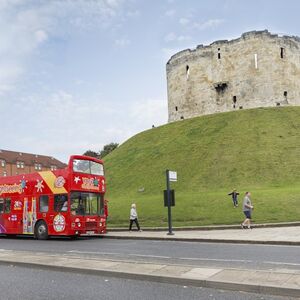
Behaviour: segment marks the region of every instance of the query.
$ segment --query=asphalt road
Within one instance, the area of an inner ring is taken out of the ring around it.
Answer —
[[[154,300],[161,299],[168,300],[185,299],[183,300],[198,299],[246,300],[251,299],[281,300],[289,298],[270,296],[239,292],[226,291],[175,285],[134,280],[118,279],[106,277],[52,271],[0,265],[0,286],[1,300],[12,300],[21,299],[25,300],[48,299],[92,299],[119,300],[117,299],[128,300],[142,299],[145,300]]]
[[[190,242],[168,241],[132,240],[120,240],[100,238],[81,238],[77,240],[61,239],[53,239],[45,241],[40,241],[29,238],[13,238],[0,237],[0,249],[11,250],[23,250],[36,252],[59,253],[63,255],[68,255],[94,257],[101,259],[110,259],[155,262],[161,262],[173,264],[181,264],[197,266],[222,267],[232,267],[254,269],[264,269],[268,270],[277,269],[292,269],[300,270],[300,246],[294,246],[255,245],[235,244],[208,243]]]

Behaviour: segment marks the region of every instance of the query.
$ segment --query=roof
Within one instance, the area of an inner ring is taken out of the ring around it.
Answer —
[[[15,164],[17,161],[24,162],[24,164],[28,166],[32,166],[36,163],[38,163],[45,167],[50,167],[55,165],[58,169],[64,168],[68,165],[58,160],[53,157],[49,156],[34,154],[4,150],[0,150],[0,160],[5,160],[6,163]]]

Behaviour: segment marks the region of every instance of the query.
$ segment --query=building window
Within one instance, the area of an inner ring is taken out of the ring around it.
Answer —
[[[53,171],[57,170],[57,166],[53,165],[51,165],[51,171]]]
[[[237,97],[235,96],[233,96],[233,108],[236,108]]]
[[[189,67],[187,64],[186,69],[186,79],[189,79],[189,74],[190,70],[189,72]]]
[[[24,165],[25,167],[24,162],[17,161],[16,166],[17,164],[17,168],[19,168],[24,169]]]
[[[6,177],[7,176],[7,172],[5,171],[3,171],[3,176]]]
[[[182,116],[179,118],[183,120],[184,118],[184,116]]]
[[[280,55],[281,59],[283,59],[285,55],[285,48],[281,47],[280,50]]]
[[[178,106],[175,106],[175,111],[178,111]]]
[[[5,160],[0,160],[1,167],[5,167],[6,163]]]
[[[35,170],[42,170],[42,165],[38,163],[35,163],[34,168],[35,166]]]

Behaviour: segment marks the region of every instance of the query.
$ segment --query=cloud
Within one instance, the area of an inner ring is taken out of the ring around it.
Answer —
[[[114,42],[117,47],[125,47],[129,45],[130,45],[131,41],[129,39],[125,38],[119,38],[121,39],[116,39]]]
[[[170,17],[175,15],[176,14],[176,10],[172,9],[169,9],[171,10],[167,10],[165,13],[165,16]]]
[[[197,22],[195,22],[187,18],[181,18],[180,17],[179,22],[182,26],[187,26],[192,29],[203,30],[209,29],[211,28],[215,28],[224,23],[224,20],[222,19],[210,19],[206,21],[201,23]]]
[[[173,32],[172,32],[168,34],[167,34],[164,39],[167,42],[179,42],[186,41],[191,39],[191,37],[186,35],[177,35]]]
[[[186,18],[180,18],[179,21],[180,24],[185,26],[186,25],[190,23],[190,20]]]
[[[224,20],[222,19],[211,19],[202,23],[193,23],[193,27],[199,30],[203,30],[212,28],[216,28],[217,27],[223,23],[224,23]]]
[[[146,99],[133,103],[130,109],[130,117],[137,123],[141,123],[145,125],[150,127],[153,125],[157,126],[166,123],[168,114],[167,109],[167,100],[161,97],[162,98],[150,98]]]
[[[37,6],[36,0],[21,1],[23,0],[0,0],[0,96],[15,89],[18,81],[25,72],[31,66],[28,63],[34,56],[37,50],[45,45],[51,39],[75,34],[79,31],[101,29],[106,30],[108,26],[114,26],[119,23],[120,16],[126,12],[123,10],[124,0],[81,0],[73,1],[69,0],[63,1],[59,0],[47,1],[40,1]],[[121,39],[116,41],[117,46],[126,46],[131,42],[127,39]]]

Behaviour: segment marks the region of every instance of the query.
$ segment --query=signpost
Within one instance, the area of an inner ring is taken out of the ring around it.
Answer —
[[[177,180],[177,173],[176,171],[172,171],[166,170],[166,184],[167,188],[164,192],[165,202],[165,207],[167,203],[168,211],[168,235],[174,235],[174,233],[172,231],[172,223],[171,210],[171,206],[175,206],[175,194],[174,190],[170,190],[170,182],[176,182]]]

